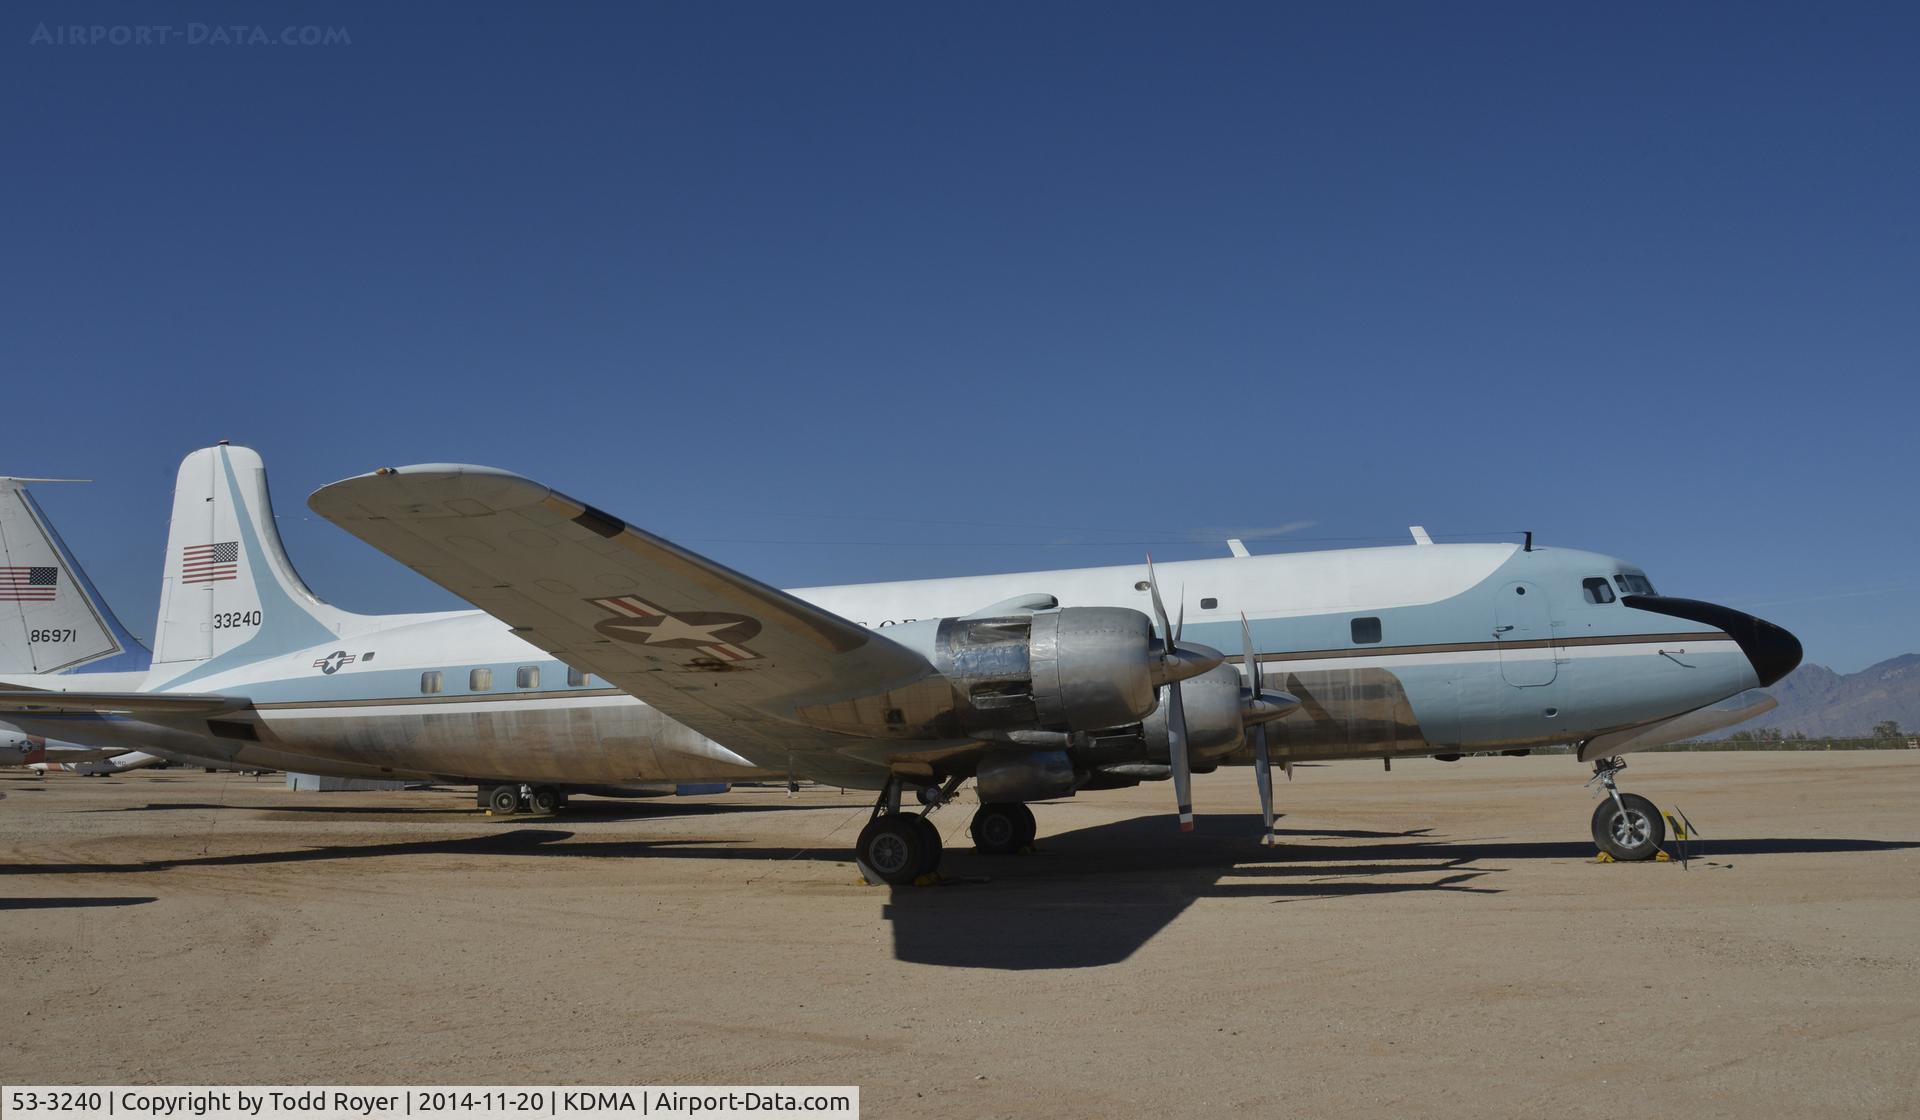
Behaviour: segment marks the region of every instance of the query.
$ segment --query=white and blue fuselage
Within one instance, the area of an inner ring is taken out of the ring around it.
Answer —
[[[1247,617],[1265,686],[1300,698],[1300,708],[1268,726],[1274,755],[1282,761],[1456,753],[1574,742],[1685,713],[1779,678],[1799,660],[1798,644],[1783,631],[1729,609],[1654,595],[1639,568],[1593,552],[1495,544],[1409,546],[1202,560],[1160,565],[1161,587],[1183,589],[1187,639],[1228,650],[1240,646],[1240,615]],[[248,712],[222,718],[19,717],[15,721],[49,735],[87,722],[87,735],[188,750],[234,762],[356,775],[576,784],[716,780],[782,773],[777,759],[745,757],[522,641],[486,613],[466,611],[395,618],[349,617],[280,652],[237,659],[158,664],[138,682],[138,691],[235,694],[253,701]],[[1142,567],[1129,566],[798,589],[791,594],[874,629],[971,612],[1022,595],[1052,595],[1061,606],[1147,607]]]

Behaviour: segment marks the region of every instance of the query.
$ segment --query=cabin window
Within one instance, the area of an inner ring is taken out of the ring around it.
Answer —
[[[375,656],[375,652],[370,651],[361,655],[360,660],[363,663],[372,661]]]
[[[492,687],[492,672],[490,668],[476,668],[470,671],[469,689],[473,692],[479,692],[490,691]]]
[[[516,687],[522,689],[537,689],[539,685],[539,670],[537,666],[520,666],[516,672]]]
[[[569,667],[567,675],[567,683],[569,687],[582,687],[588,684],[589,676],[584,671]]]
[[[1201,608],[1207,610],[1218,609],[1218,599],[1211,597],[1201,599],[1200,604]]]
[[[1380,643],[1382,636],[1381,620],[1377,617],[1359,617],[1351,620],[1351,637],[1354,644],[1369,644]]]
[[[1606,604],[1614,602],[1616,598],[1606,578],[1602,577],[1593,577],[1583,580],[1583,589],[1587,601],[1596,604]]]
[[[442,671],[428,671],[421,674],[420,691],[424,694],[436,694],[442,692],[444,687]]]
[[[1648,579],[1643,574],[1633,573],[1621,573],[1615,575],[1614,580],[1622,594],[1639,595],[1657,595]]]

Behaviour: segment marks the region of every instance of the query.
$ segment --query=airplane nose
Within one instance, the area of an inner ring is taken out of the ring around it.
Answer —
[[[1801,663],[1803,647],[1797,638],[1787,630],[1760,618],[1719,605],[1696,600],[1657,596],[1628,595],[1620,600],[1626,606],[1698,622],[1716,627],[1734,639],[1752,664],[1761,687],[1766,687],[1782,679]]]
[[[1745,616],[1752,623],[1747,635],[1735,635],[1738,642],[1754,666],[1762,687],[1768,686],[1785,677],[1799,665],[1803,656],[1803,646],[1792,633],[1781,627],[1753,616]]]

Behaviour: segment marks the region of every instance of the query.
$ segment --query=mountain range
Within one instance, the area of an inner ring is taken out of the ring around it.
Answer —
[[[1865,737],[1871,735],[1876,724],[1889,720],[1897,721],[1906,738],[1920,733],[1920,654],[1907,654],[1887,660],[1845,676],[1819,664],[1804,664],[1767,691],[1779,701],[1779,707],[1747,723],[1728,729],[1728,733],[1776,728],[1784,733],[1800,732],[1811,738]]]

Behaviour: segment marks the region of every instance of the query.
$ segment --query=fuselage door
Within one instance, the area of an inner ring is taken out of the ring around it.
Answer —
[[[1549,606],[1544,591],[1537,585],[1523,580],[1505,585],[1499,592],[1496,603],[1495,636],[1499,644],[1499,656],[1502,675],[1509,684],[1520,687],[1542,686],[1552,683],[1557,673]]]

